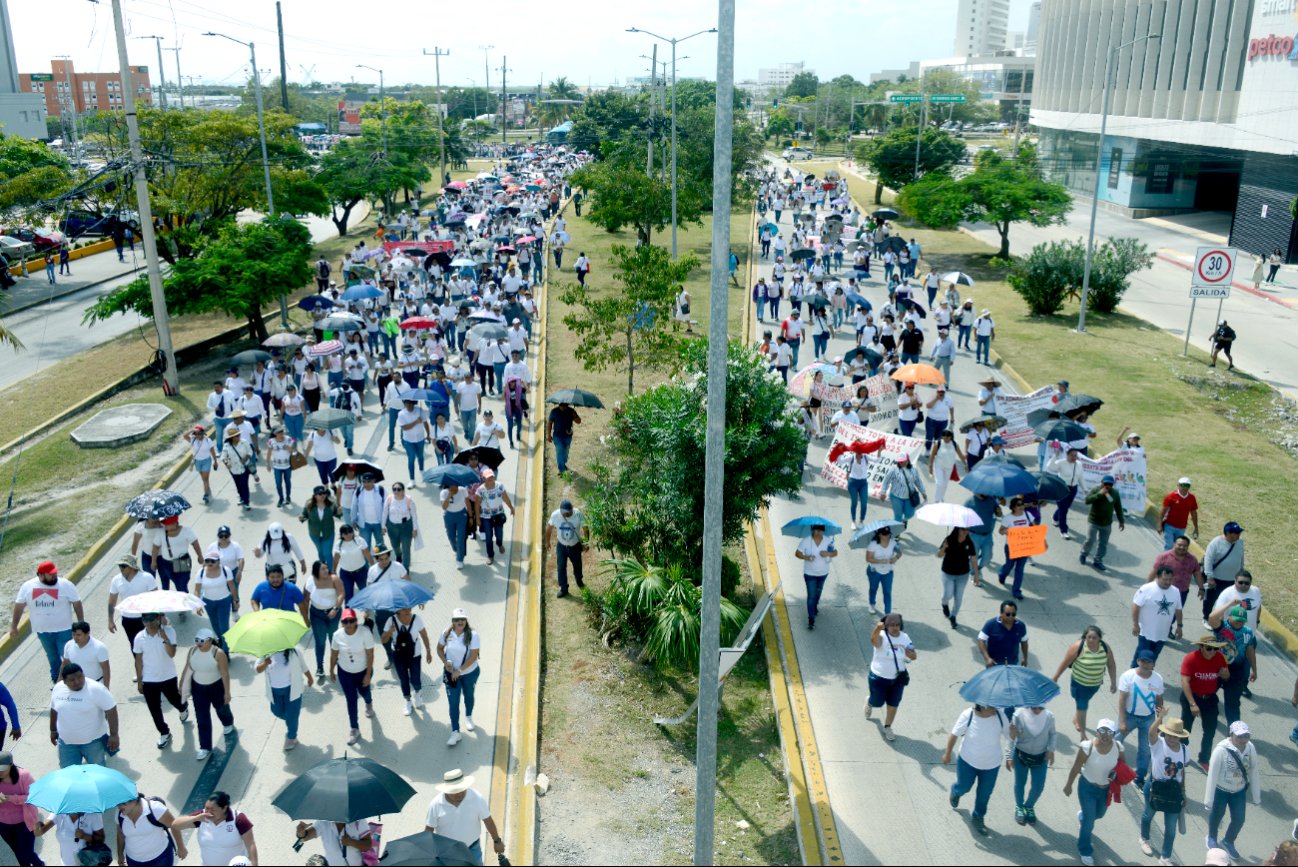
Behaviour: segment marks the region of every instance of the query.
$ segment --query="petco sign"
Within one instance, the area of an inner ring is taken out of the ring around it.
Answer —
[[[1295,48],[1295,38],[1291,36],[1279,36],[1271,34],[1266,37],[1251,39],[1248,50],[1248,58],[1251,62],[1261,57],[1280,56],[1290,60],[1298,60],[1298,52]]]

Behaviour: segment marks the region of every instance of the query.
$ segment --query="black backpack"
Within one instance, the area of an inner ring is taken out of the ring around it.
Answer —
[[[393,653],[396,658],[407,661],[414,659],[417,655],[417,646],[411,629],[398,621],[396,632],[393,642]]]

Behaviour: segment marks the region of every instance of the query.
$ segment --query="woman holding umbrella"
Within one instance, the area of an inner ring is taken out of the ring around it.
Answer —
[[[826,524],[818,523],[810,525],[809,534],[802,538],[794,552],[797,559],[804,561],[804,580],[807,590],[807,599],[808,629],[813,631],[818,613],[819,601],[829,574],[830,561],[838,555],[833,537],[826,537]]]
[[[304,679],[307,686],[313,685],[313,679],[299,648],[295,645],[287,649],[275,652],[259,661],[255,669],[257,673],[266,673],[266,688],[272,714],[286,723],[286,735],[283,747],[284,751],[290,751],[298,745],[297,736],[301,709]]]
[[[253,832],[253,824],[246,815],[232,809],[230,795],[218,790],[209,795],[203,808],[187,816],[179,817],[172,822],[171,829],[173,837],[179,838],[184,830],[196,827],[199,852],[202,864],[227,865],[241,858],[255,867],[259,863],[258,852]]]

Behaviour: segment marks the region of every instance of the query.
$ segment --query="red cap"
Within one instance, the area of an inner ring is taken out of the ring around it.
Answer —
[[[161,519],[161,524],[166,525],[171,525],[178,524],[179,520],[179,516],[168,516]]]
[[[59,571],[53,561],[47,560],[40,563],[37,568],[37,575],[46,575],[48,574],[57,575]]]
[[[341,613],[340,621],[351,620],[356,620],[358,619],[356,611],[350,608],[344,608]]]

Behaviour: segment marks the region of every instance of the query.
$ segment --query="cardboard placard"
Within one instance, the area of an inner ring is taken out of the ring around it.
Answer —
[[[1044,525],[1008,528],[1007,533],[1009,555],[1011,559],[1041,555],[1046,553],[1047,548],[1046,537],[1048,528]]]

